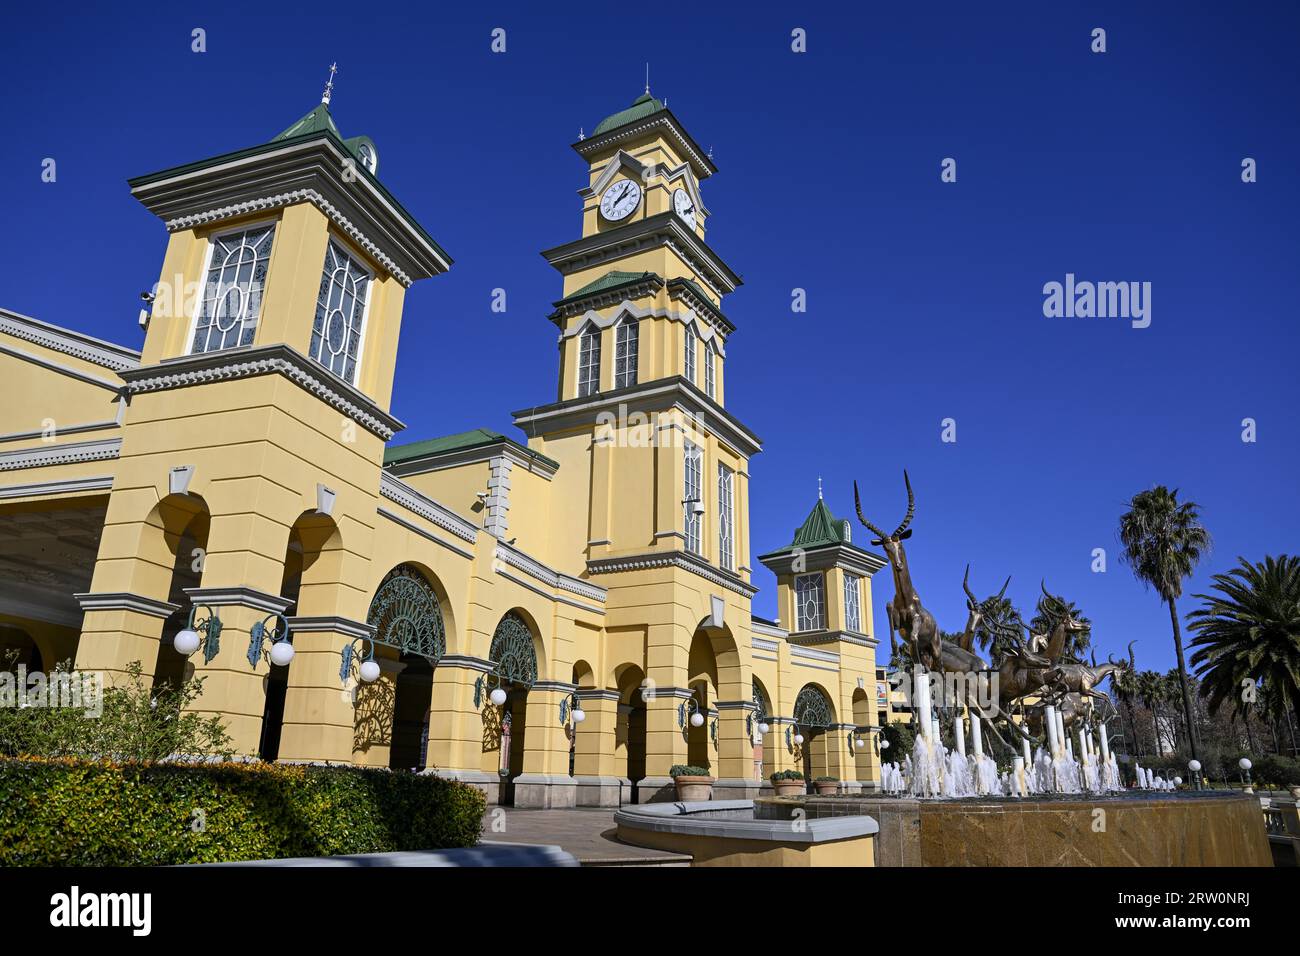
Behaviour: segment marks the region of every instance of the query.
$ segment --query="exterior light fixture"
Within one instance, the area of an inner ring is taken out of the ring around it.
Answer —
[[[1196,789],[1200,789],[1200,772],[1202,765],[1198,759],[1193,759],[1188,762],[1188,769],[1191,770],[1193,783]]]
[[[786,737],[787,747],[801,746],[805,742],[805,737],[798,730],[797,726],[793,725],[786,727]]]
[[[1181,786],[1183,782],[1183,778],[1180,776],[1175,776],[1173,781],[1176,786]]]
[[[1251,788],[1252,781],[1251,780],[1250,771],[1253,765],[1252,761],[1246,757],[1242,757],[1237,763],[1242,771],[1243,777],[1243,782],[1246,784],[1247,788]]]
[[[678,709],[679,727],[684,729],[688,721],[691,727],[698,728],[704,725],[705,719],[695,698],[691,697],[680,704]]]
[[[691,515],[698,516],[705,514],[705,508],[702,499],[692,498],[687,498],[683,502]]]
[[[184,657],[192,656],[202,645],[205,664],[211,662],[219,653],[219,636],[223,626],[216,612],[209,606],[197,605],[191,607],[186,627],[176,634],[173,640],[173,648]],[[197,616],[200,608],[208,615],[200,620]]]
[[[359,656],[355,645],[358,640],[364,642],[368,647],[365,655],[357,668],[359,680],[363,683],[373,683],[378,679],[381,673],[380,666],[374,657],[375,646],[373,641],[363,638],[358,638],[344,647],[342,654],[342,662],[339,673],[340,679],[346,686],[351,676],[353,664]],[[272,655],[274,662],[274,646]]]
[[[495,671],[490,671],[476,679],[474,702],[477,709],[482,703],[484,689],[488,687],[492,688],[486,695],[491,704],[500,707],[506,703],[508,696],[502,685],[504,679]]]
[[[275,613],[254,624],[250,630],[250,642],[247,655],[250,665],[255,669],[263,654],[265,639],[269,636],[272,642],[269,654],[271,664],[279,666],[287,666],[294,658],[294,647],[288,639],[288,622],[282,614]]]
[[[586,715],[575,692],[562,699],[559,706],[560,710],[560,725],[566,724],[571,716],[575,725],[585,721]]]

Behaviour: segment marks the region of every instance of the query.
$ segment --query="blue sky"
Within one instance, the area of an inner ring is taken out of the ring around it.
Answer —
[[[379,144],[382,179],[457,260],[450,274],[417,285],[408,296],[394,406],[410,440],[482,426],[512,432],[509,411],[554,399],[557,356],[547,313],[561,281],[537,253],[577,237],[584,164],[567,146],[640,93],[647,59],[653,86],[721,168],[704,186],[712,245],[747,281],[723,306],[739,329],[729,342],[727,406],[767,443],[750,467],[754,553],[785,545],[814,502],[820,473],[831,509],[848,517],[856,477],[871,518],[892,528],[905,508],[901,469],[909,468],[919,501],[909,553],[918,592],[948,630],[965,621],[960,581],[966,561],[981,595],[1013,575],[1011,594],[1028,613],[1042,577],[1086,610],[1103,654],[1136,639],[1141,667],[1173,665],[1167,612],[1117,560],[1116,520],[1134,492],[1164,482],[1199,503],[1216,544],[1188,592],[1245,556],[1293,551],[1300,522],[1294,499],[1300,432],[1295,416],[1300,200],[1294,40],[1300,20],[1295,4],[1129,4],[883,5],[866,12],[810,12],[806,5],[715,6],[685,21],[659,6],[485,5],[469,10],[323,3],[281,12],[270,2],[183,13],[173,5],[8,10],[0,51],[7,148],[0,152],[0,305],[136,347],[137,293],[156,281],[166,234],[129,195],[126,178],[267,140],[315,105],[330,61],[340,64],[332,112],[345,136],[368,134]],[[1082,279],[1152,283],[1152,326],[1140,330],[1119,319],[1045,319],[1042,286],[1070,272]],[[774,580],[759,567],[756,613],[774,614]],[[874,588],[878,616],[893,587],[886,573]],[[1107,53],[1089,52],[1093,27],[1107,29]],[[1241,183],[1242,158],[1256,158],[1259,182]],[[791,289],[807,290],[808,312],[791,313]],[[957,159],[957,183],[939,181],[943,158]],[[207,30],[207,53],[190,52],[192,28]],[[494,27],[507,30],[507,53],[489,52]],[[43,158],[57,159],[57,183],[40,182]],[[793,28],[806,29],[808,53],[790,52]],[[489,311],[495,287],[507,289],[508,312]],[[1244,417],[1257,419],[1258,442],[1240,441]],[[941,442],[942,419],[956,419],[957,442]],[[1089,570],[1096,547],[1109,555],[1106,574]]]

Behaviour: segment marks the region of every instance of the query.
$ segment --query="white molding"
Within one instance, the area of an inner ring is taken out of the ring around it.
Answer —
[[[85,442],[46,445],[41,447],[27,447],[0,452],[0,472],[46,466],[115,459],[119,457],[122,439],[117,437]]]
[[[128,592],[88,592],[73,594],[83,612],[103,610],[125,610],[163,619],[180,609],[180,605]]]
[[[473,553],[457,546],[380,506],[377,510],[377,514],[390,520],[417,535],[442,546],[456,554],[472,561],[475,557]]]
[[[0,332],[77,358],[116,371],[139,366],[140,352],[90,336],[44,322],[0,307]]]
[[[695,310],[682,312],[667,308],[648,307],[639,309],[631,299],[625,298],[606,316],[592,308],[582,314],[580,321],[571,324],[569,329],[562,331],[558,337],[559,342],[581,335],[590,325],[601,331],[612,327],[629,317],[638,321],[645,318],[661,318],[681,323],[696,334],[706,348],[711,342],[719,355],[726,357],[724,339],[711,322],[704,322]]]
[[[751,648],[766,651],[774,653],[778,652],[779,642],[775,640],[754,636],[751,641]]]
[[[380,495],[388,499],[461,539],[470,543],[476,542],[478,529],[474,524],[410,486],[388,472],[381,472]]]
[[[62,375],[115,392],[120,390],[120,383],[67,366],[38,355],[0,343],[0,353],[9,355],[20,360],[25,361]]]
[[[801,658],[829,663],[839,663],[840,655],[834,652],[821,650],[796,644],[791,644],[790,651],[792,658]]]
[[[168,233],[244,216],[261,211],[278,209],[308,201],[320,210],[345,234],[406,288],[413,284],[414,279],[404,271],[336,207],[317,191],[309,189],[298,189],[245,201],[167,220],[164,223]]]
[[[649,120],[624,126],[587,138],[574,145],[575,150],[585,158],[587,154],[610,145],[637,138],[660,127],[666,128],[670,132],[678,147],[689,156],[693,163],[697,177],[706,178],[712,174],[712,160],[700,155],[691,144],[677,122],[665,108],[664,112],[657,113]]]
[[[243,585],[224,587],[204,587],[183,589],[193,605],[204,605],[213,607],[232,606],[242,606],[269,613],[283,614],[294,602],[283,597]]]
[[[0,486],[0,500],[43,495],[67,495],[88,491],[111,490],[114,478],[109,475],[83,478],[25,484]]]
[[[607,590],[588,581],[559,572],[520,550],[502,541],[497,541],[495,557],[507,565],[522,571],[542,582],[577,595],[603,603],[607,601]]]
[[[319,633],[323,632],[334,633],[350,638],[370,639],[374,636],[376,629],[374,625],[335,615],[324,616],[295,616],[287,618],[287,629],[290,634],[298,631]]]
[[[713,584],[728,589],[750,600],[758,592],[757,588],[741,580],[725,575],[706,563],[703,559],[682,551],[674,551],[661,554],[645,554],[625,557],[589,560],[587,566],[590,574],[605,574],[671,567],[694,573]]]
[[[245,347],[183,356],[136,369],[123,375],[126,390],[131,395],[271,374],[280,374],[386,441],[405,425],[382,409],[365,395],[322,366],[285,344],[259,347]]]

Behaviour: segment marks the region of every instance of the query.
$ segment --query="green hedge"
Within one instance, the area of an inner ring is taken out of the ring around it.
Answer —
[[[118,764],[80,761],[0,758],[0,866],[116,866],[161,865],[466,847],[478,843],[485,804],[484,794],[469,785],[428,775],[357,768],[228,763],[204,764]]]

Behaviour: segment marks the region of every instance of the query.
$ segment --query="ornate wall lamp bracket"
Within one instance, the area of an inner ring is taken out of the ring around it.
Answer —
[[[269,654],[272,665],[287,666],[294,658],[294,648],[288,637],[288,622],[282,614],[275,613],[254,624],[250,630],[250,642],[247,654],[250,666],[256,669],[257,664],[264,654],[264,642],[268,636],[272,642]]]
[[[570,715],[575,725],[584,721],[586,716],[585,712],[582,708],[576,693],[565,696],[560,702],[559,707],[560,725],[567,725]]]
[[[802,745],[805,740],[804,735],[798,731],[797,725],[787,725],[785,733],[787,748],[791,750]]]
[[[211,607],[204,605],[196,605],[191,607],[186,628],[177,633],[173,639],[173,645],[176,651],[185,657],[191,656],[202,645],[205,664],[210,663],[219,653],[219,640],[222,624],[217,614]],[[197,615],[200,609],[206,613],[206,617],[199,620]]]
[[[705,718],[697,701],[693,697],[685,700],[678,706],[678,718],[679,728],[685,730],[687,723],[696,728],[703,726],[705,722]]]
[[[357,638],[345,645],[341,653],[342,662],[339,670],[340,681],[346,686],[351,678],[354,663],[358,660],[357,675],[362,683],[372,683],[380,677],[381,669],[375,658],[375,643],[367,638]],[[356,645],[360,642],[365,645],[363,658],[359,653]]]
[[[485,689],[492,688],[486,695],[492,704],[499,707],[505,705],[507,698],[507,694],[503,687],[503,678],[494,670],[478,677],[475,682],[474,704],[476,709],[481,708]]]

